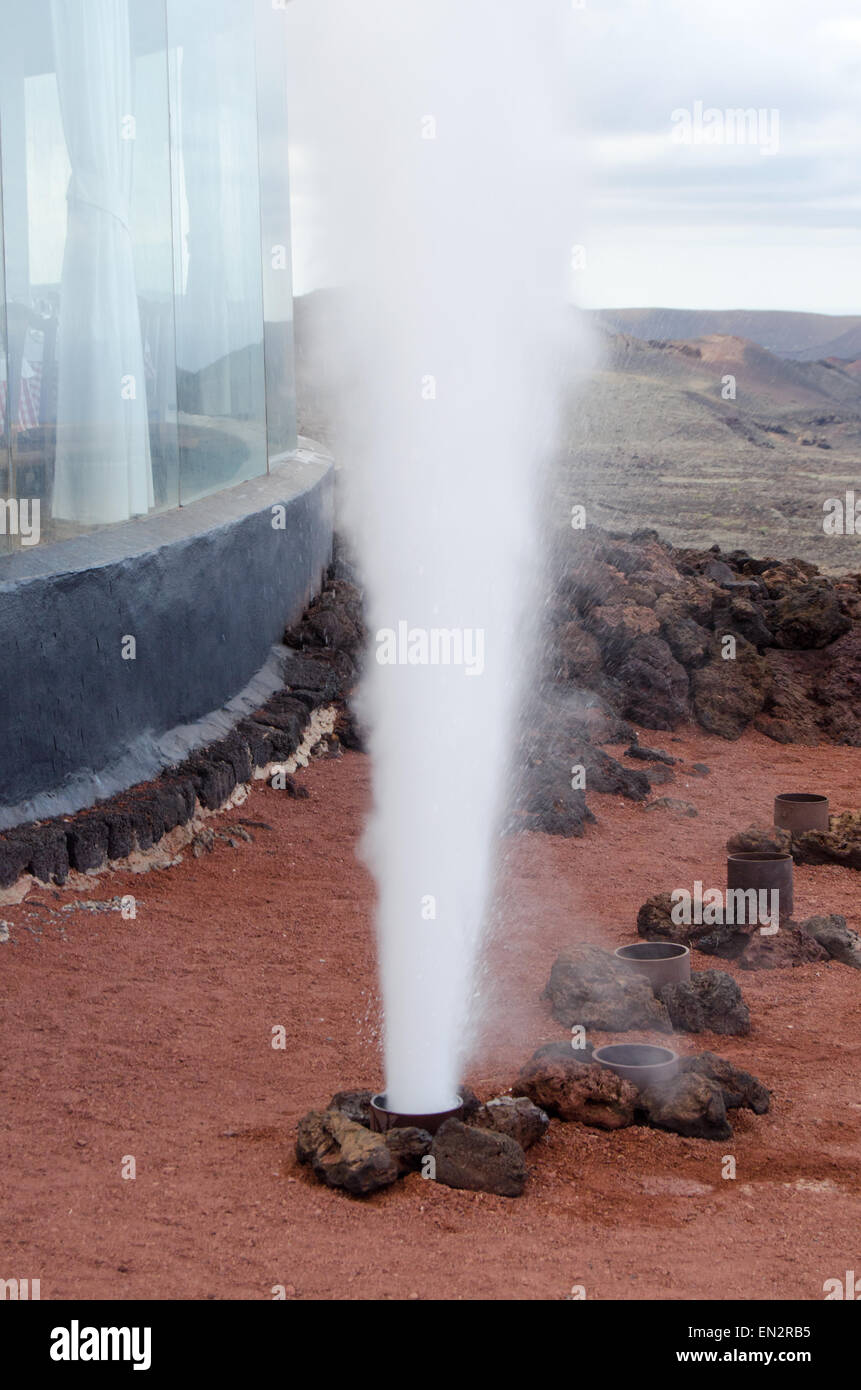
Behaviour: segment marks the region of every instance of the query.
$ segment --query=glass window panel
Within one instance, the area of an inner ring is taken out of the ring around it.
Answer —
[[[181,494],[184,503],[267,472],[266,417],[260,217],[253,0],[168,0],[168,27],[171,56],[171,94],[175,286]]]
[[[268,437],[270,460],[296,447],[296,420],[290,191],[287,154],[287,92],[286,7],[274,7],[271,0],[255,0],[257,51],[259,152]]]
[[[3,49],[0,61],[0,125],[7,302],[6,427],[11,453],[11,485],[20,500],[40,499],[42,539],[57,539],[176,504],[179,500],[176,419],[166,30],[163,9],[149,0],[33,0],[25,7],[3,3]]]

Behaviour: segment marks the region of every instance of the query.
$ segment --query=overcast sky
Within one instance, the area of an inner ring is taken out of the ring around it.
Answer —
[[[559,112],[570,134],[572,176],[582,184],[584,267],[575,276],[577,299],[590,307],[660,305],[673,307],[786,309],[861,314],[861,4],[852,0],[587,0],[566,15],[565,84]],[[320,91],[309,59],[325,7],[320,0],[294,0],[288,15],[291,55],[291,149],[297,294],[315,287],[315,211],[310,193],[314,148],[312,124]],[[741,142],[716,114],[741,108],[762,111],[765,117]],[[542,0],[512,0],[541,23]],[[695,143],[696,102],[703,113],[704,143]],[[691,143],[682,143],[682,111],[691,113]]]

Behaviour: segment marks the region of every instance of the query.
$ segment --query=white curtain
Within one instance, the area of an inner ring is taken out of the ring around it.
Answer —
[[[145,374],[129,217],[134,143],[128,119],[132,114],[132,82],[128,0],[51,0],[55,59],[64,130],[72,172],[68,193],[68,228],[62,276],[58,369],[57,447],[52,511],[55,518],[100,525],[148,512],[154,501],[148,427]]]

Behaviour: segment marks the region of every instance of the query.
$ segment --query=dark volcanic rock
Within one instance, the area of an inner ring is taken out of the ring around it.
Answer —
[[[518,828],[567,837],[582,836],[586,825],[596,819],[587,806],[584,791],[571,787],[573,758],[557,753],[541,759],[536,757],[523,769],[519,802],[520,809],[517,819]]]
[[[350,1120],[337,1110],[309,1111],[299,1122],[296,1149],[298,1161],[303,1164],[310,1164],[316,1177],[328,1186],[343,1189],[355,1195],[365,1195],[391,1185],[399,1176],[398,1165],[383,1137]]]
[[[752,645],[738,638],[735,659],[723,659],[718,647],[707,665],[693,672],[691,677],[693,709],[699,722],[709,731],[729,740],[737,739],[763,707],[771,689],[771,675],[768,665]]]
[[[845,917],[836,914],[825,916],[814,916],[801,923],[800,929],[816,940],[832,959],[861,970],[861,935],[847,927]]]
[[[646,807],[646,811],[667,810],[678,816],[689,818],[696,818],[699,814],[696,808],[692,804],[680,799],[665,796],[652,800]]]
[[[663,763],[672,766],[677,763],[678,759],[662,750],[653,749],[639,744],[631,744],[625,751],[625,755],[633,759],[642,761]]]
[[[847,813],[840,816],[831,816],[829,831],[810,831],[792,837],[792,852],[796,863],[813,865],[833,863],[861,871],[861,813]]]
[[[687,943],[683,934],[687,929],[673,922],[672,917],[673,901],[670,893],[661,893],[652,896],[640,907],[637,917],[638,934],[648,940]]]
[[[525,1151],[543,1137],[549,1125],[549,1119],[547,1113],[525,1096],[503,1096],[491,1100],[481,1107],[467,1122],[479,1128],[507,1135],[521,1145]]]
[[[708,1050],[682,1060],[682,1071],[694,1072],[707,1078],[719,1086],[723,1093],[726,1109],[747,1108],[758,1114],[768,1113],[770,1105],[770,1091],[751,1074],[737,1067],[726,1059]]]
[[[736,833],[727,840],[726,849],[729,854],[755,852],[778,853],[790,853],[792,837],[788,831],[774,826],[768,827],[751,826],[744,830]]]
[[[594,686],[600,681],[603,664],[601,648],[596,637],[586,630],[579,621],[574,620],[563,624],[557,631],[553,657],[557,665],[552,673],[554,679],[586,686]]]
[[[830,585],[816,582],[791,592],[765,605],[768,624],[774,633],[776,646],[792,649],[823,648],[851,629],[851,620],[842,613],[838,599]]]
[[[522,1069],[513,1088],[514,1094],[526,1096],[548,1113],[564,1121],[576,1121],[589,1126],[611,1130],[633,1124],[638,1089],[598,1063],[578,1063],[570,1052],[567,1058],[533,1057]]]
[[[687,1137],[721,1140],[731,1137],[732,1130],[727,1118],[723,1092],[720,1086],[706,1076],[684,1070],[676,1077],[658,1087],[652,1087],[640,1093],[638,1104],[652,1126],[675,1132]]]
[[[26,870],[42,883],[66,884],[70,870],[67,838],[64,826],[60,823],[44,823],[33,827],[24,829],[20,833],[21,840],[28,846],[29,861]]]
[[[644,801],[650,793],[650,773],[629,768],[604,751],[587,744],[576,747],[571,763],[584,766],[587,790],[620,795],[635,801]]]
[[[475,1092],[468,1085],[462,1085],[459,1089],[459,1097],[461,1101],[462,1112],[464,1120],[468,1121],[478,1110],[481,1106],[481,1102]]]
[[[338,1111],[350,1120],[370,1128],[371,1118],[370,1104],[373,1097],[373,1092],[369,1090],[347,1090],[336,1093],[330,1101],[327,1109]]]
[[[666,1008],[674,1027],[686,1032],[697,1033],[706,1031],[735,1036],[748,1034],[750,1030],[750,1015],[737,983],[727,972],[715,970],[692,973],[690,981],[663,986],[657,993]]]
[[[103,820],[96,816],[83,815],[67,824],[66,835],[68,847],[70,868],[83,873],[102,868],[107,864],[109,839],[108,829]]]
[[[434,1136],[430,1153],[435,1162],[435,1180],[451,1188],[487,1192],[506,1197],[520,1196],[526,1183],[527,1172],[524,1152],[520,1145],[506,1134],[479,1129],[451,1118],[443,1124]]]
[[[651,786],[663,785],[675,781],[675,775],[673,771],[670,767],[659,764],[650,767],[646,775]]]
[[[433,1141],[430,1133],[417,1127],[396,1127],[387,1131],[383,1137],[386,1145],[397,1165],[399,1176],[422,1169],[422,1160],[430,1153]]]
[[[561,953],[556,959],[542,997],[550,1000],[553,1016],[566,1027],[576,1025],[613,1032],[637,1028],[672,1031],[665,1008],[657,1001],[646,979],[632,973],[606,952],[596,947],[583,946],[570,953]]]
[[[752,934],[744,950],[738,958],[739,965],[746,970],[785,968],[829,960],[829,953],[816,939],[797,925],[782,925],[776,934],[768,935],[758,932]]]
[[[592,1044],[585,1042],[583,1047],[573,1047],[571,1042],[554,1041],[539,1046],[532,1055],[531,1061],[551,1058],[556,1060],[567,1061],[573,1059],[581,1063],[591,1062],[594,1049]]]
[[[352,584],[340,579],[329,579],[320,595],[314,599],[297,627],[286,631],[284,641],[286,646],[296,648],[334,648],[347,653],[357,653],[364,644],[366,633],[363,616],[361,592]],[[290,685],[303,685],[302,680],[287,680]]]
[[[752,601],[748,595],[732,594],[722,594],[715,602],[713,612],[713,624],[715,631],[722,635],[731,634],[742,638],[757,648],[770,646],[774,640],[774,635],[765,622],[761,605]]]
[[[6,889],[12,887],[26,870],[31,858],[31,850],[23,838],[12,835],[0,837],[0,889]]]
[[[668,644],[659,636],[651,635],[635,639],[619,662],[608,666],[619,694],[621,711],[624,716],[651,729],[671,730],[687,715],[689,686],[687,673],[675,658]]]
[[[637,923],[639,935],[650,941],[665,941],[688,945],[707,954],[732,958],[738,955],[746,945],[751,928],[747,929],[731,925],[717,924],[676,923],[672,919],[673,904],[671,893],[656,894],[645,902],[638,911]]]

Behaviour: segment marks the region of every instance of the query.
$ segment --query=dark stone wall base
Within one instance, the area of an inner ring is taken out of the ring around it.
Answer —
[[[222,730],[269,695],[281,677],[267,666],[273,646],[281,642],[286,623],[295,622],[319,589],[333,553],[334,467],[330,459],[307,446],[283,461],[271,474],[175,511],[0,559],[0,830],[78,809],[156,773],[167,763],[183,758],[200,735],[199,721],[218,718],[210,712],[223,711]],[[75,840],[73,858],[89,859],[89,851]],[[230,709],[239,691],[248,696],[244,707]],[[182,811],[165,807],[167,820]]]

